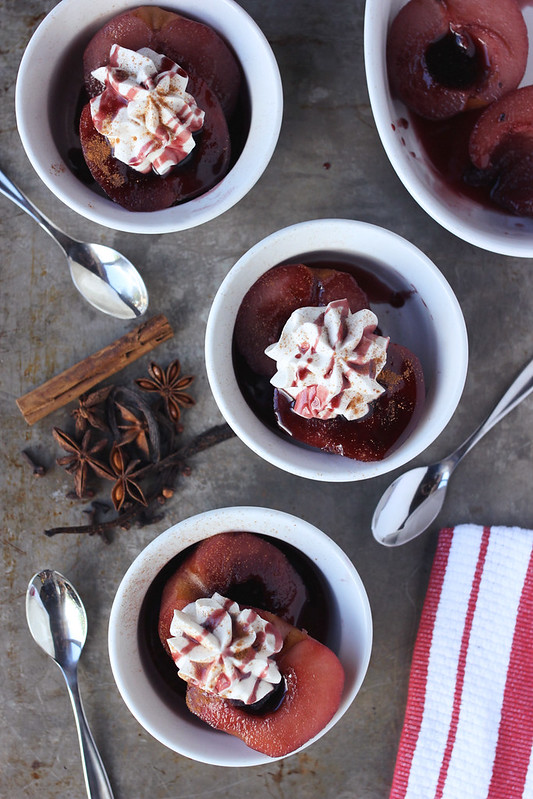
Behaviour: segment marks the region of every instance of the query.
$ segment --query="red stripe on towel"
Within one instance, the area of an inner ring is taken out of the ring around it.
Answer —
[[[533,653],[532,649],[533,635],[533,553],[532,553],[519,605],[503,700],[498,739],[492,777],[487,799],[520,799],[523,795],[523,791],[533,744]]]
[[[435,795],[435,799],[441,799],[442,797],[455,740],[461,707],[462,695],[466,665],[466,661],[474,615],[490,536],[490,528],[484,527],[483,532],[467,610],[459,655],[452,713],[448,735]]]
[[[402,799],[405,795],[407,788],[411,766],[423,718],[425,702],[429,659],[436,616],[442,588],[446,572],[453,535],[453,527],[441,531],[432,569],[413,656],[413,662],[417,667],[411,674],[405,718],[399,749],[399,753],[393,779],[390,799]]]

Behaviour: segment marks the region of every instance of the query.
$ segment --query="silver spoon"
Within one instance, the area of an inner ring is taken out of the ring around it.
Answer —
[[[489,416],[451,455],[439,462],[429,466],[417,467],[403,474],[392,483],[384,493],[375,510],[371,525],[374,538],[381,544],[391,547],[403,544],[413,539],[426,530],[441,510],[445,497],[449,478],[460,461],[487,432],[526,397],[533,391],[533,359],[518,375]]]
[[[87,723],[78,689],[77,674],[77,666],[87,634],[87,619],[84,607],[74,587],[58,571],[44,570],[34,575],[29,584],[26,595],[26,615],[30,631],[35,641],[57,664],[61,670],[65,679],[74,712],[82,757],[84,774],[87,793],[90,799],[113,799],[111,788],[101,760]]]
[[[112,316],[125,319],[138,317],[144,313],[148,306],[148,293],[142,278],[131,262],[115,250],[104,245],[84,243],[69,236],[52,224],[33,204],[4,173],[0,171],[0,192],[32,217],[59,245],[66,255],[74,285],[87,302],[99,310]]]

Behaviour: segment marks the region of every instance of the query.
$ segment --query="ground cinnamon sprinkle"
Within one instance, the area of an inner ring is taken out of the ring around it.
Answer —
[[[386,385],[387,389],[393,389],[403,382],[404,379],[403,376],[395,373],[391,369],[384,368],[380,374],[380,377]]]
[[[110,163],[111,149],[103,136],[93,136],[86,143],[86,156],[101,172],[104,179],[111,185],[117,188],[126,182],[126,178],[119,171],[109,168]]]

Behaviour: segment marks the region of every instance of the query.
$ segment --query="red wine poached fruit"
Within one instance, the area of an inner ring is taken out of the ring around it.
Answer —
[[[383,392],[381,396],[370,404],[370,410],[362,419],[350,420],[341,415],[326,419],[306,418],[294,412],[294,400],[283,390],[273,387],[270,382],[277,366],[264,352],[267,347],[278,340],[283,327],[295,309],[312,306],[320,308],[347,297],[351,314],[370,308],[376,303],[392,305],[403,301],[400,293],[391,291],[368,271],[326,260],[312,265],[298,263],[276,266],[265,273],[249,290],[241,303],[234,329],[234,366],[239,386],[247,402],[261,420],[282,435],[287,435],[294,442],[361,461],[376,461],[384,458],[405,440],[413,429],[423,406],[425,393],[422,368],[416,355],[403,346],[390,341],[386,364],[377,380]]]

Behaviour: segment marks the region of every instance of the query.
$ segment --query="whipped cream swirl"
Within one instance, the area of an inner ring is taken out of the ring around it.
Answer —
[[[180,677],[210,693],[247,704],[253,704],[271,692],[281,679],[281,675],[272,656],[280,651],[283,645],[282,637],[271,623],[267,622],[252,609],[241,609],[239,605],[215,592],[211,598],[202,598],[186,606],[183,611],[175,610],[170,629],[172,637],[167,640]]]
[[[341,415],[351,421],[363,417],[369,411],[369,404],[381,395],[384,389],[376,380],[385,365],[389,339],[373,333],[379,320],[371,310],[365,308],[352,315],[347,299],[330,302],[326,307],[303,307],[294,311],[284,326],[279,341],[266,348],[265,353],[276,361],[277,371],[271,381],[273,386],[286,392],[294,400],[293,411],[306,418],[328,419]]]
[[[98,68],[90,74],[105,86],[102,93],[90,101],[91,115],[96,129],[105,136],[112,149],[114,157],[141,173],[155,172],[160,175],[166,174],[170,168],[184,159],[196,145],[192,134],[202,129],[205,113],[198,108],[192,95],[186,92],[188,75],[182,68],[166,56],[159,54],[148,48],[143,48],[136,52],[114,44],[111,49],[109,65]]]

